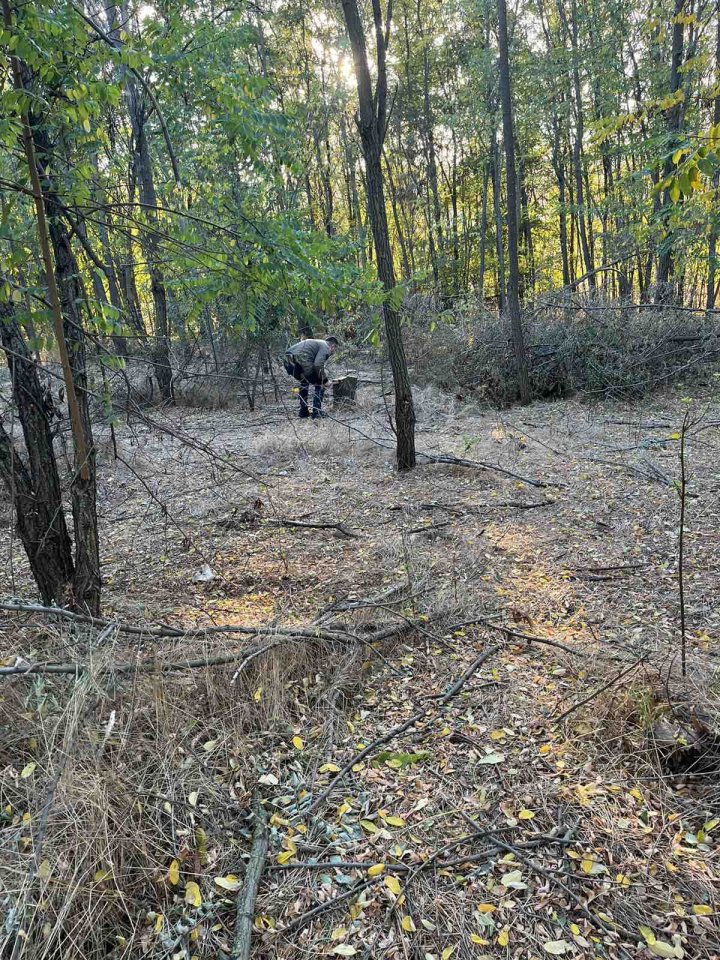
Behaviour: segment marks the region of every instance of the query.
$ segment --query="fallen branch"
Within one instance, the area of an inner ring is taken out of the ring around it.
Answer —
[[[36,613],[53,616],[72,622],[99,627],[113,626],[120,632],[125,634],[146,637],[173,638],[190,638],[216,634],[240,634],[252,636],[266,635],[335,641],[347,639],[351,635],[344,631],[331,631],[305,627],[285,627],[270,625],[251,626],[242,624],[210,625],[204,627],[184,628],[174,627],[164,624],[157,626],[137,626],[101,617],[94,617],[78,613],[62,608],[45,606],[15,598],[0,601],[0,610],[23,613]]]
[[[537,488],[546,488],[552,485],[558,485],[542,481],[538,481],[518,474],[496,465],[481,461],[475,461],[448,455],[432,455],[424,453],[419,453],[417,457],[422,458],[431,463],[456,465],[459,466],[489,470],[511,478]]]
[[[238,894],[236,906],[236,919],[234,941],[229,960],[247,960],[250,956],[255,905],[261,878],[267,855],[269,842],[266,809],[257,797],[253,807],[256,822],[250,856],[247,866],[243,885]]]
[[[482,617],[476,617],[469,620],[454,624],[449,629],[451,632],[468,626],[481,625],[498,632],[510,638],[523,640],[529,643],[536,643],[551,646],[562,650],[574,656],[586,656],[587,654],[583,651],[576,650],[560,642],[546,638],[517,631],[505,625],[493,623],[492,621]]]
[[[101,676],[126,673],[175,672],[212,666],[225,665],[243,661],[237,672],[258,656],[277,647],[289,638],[284,638],[257,648],[249,648],[232,653],[178,661],[162,661],[154,660],[135,662],[124,662],[105,666],[98,669],[97,674]],[[0,668],[0,677],[6,676],[30,674],[53,674],[82,676],[93,672],[91,665],[82,663],[29,663]]]
[[[625,676],[633,671],[647,659],[644,655],[628,667],[625,668],[615,675],[608,681],[599,688],[595,690],[585,698],[574,704],[557,717],[554,722],[558,724],[565,719],[575,711],[593,700]]]
[[[232,664],[241,661],[233,677],[233,683],[249,663],[263,654],[287,642],[309,641],[344,644],[355,643],[373,648],[378,643],[405,632],[413,626],[412,622],[403,622],[364,636],[323,631],[239,627],[229,628],[231,632],[252,633],[256,636],[275,636],[271,642],[229,653],[176,661],[164,661],[156,659],[110,664],[97,669],[97,676],[131,673],[165,673]],[[0,677],[17,675],[46,674],[69,675],[79,677],[93,672],[92,665],[85,663],[66,663],[34,662],[0,668]],[[70,616],[71,620],[91,621],[92,625],[100,626],[100,618],[83,617],[58,608],[23,607],[13,607],[25,611],[30,609]],[[226,627],[213,630],[167,635],[183,637],[223,632]],[[108,621],[111,625],[122,631],[122,625]],[[11,607],[0,603],[0,609]],[[128,628],[126,632],[135,632],[133,628]]]
[[[348,528],[342,523],[301,521],[281,518],[276,519],[268,519],[261,522],[261,524],[283,527],[307,529],[332,529],[336,530],[342,535],[347,538],[359,538],[358,534]]]
[[[425,717],[432,707],[428,705],[400,724],[394,727],[368,745],[351,759],[335,776],[324,790],[311,804],[306,813],[311,814],[317,810],[321,803],[325,801],[332,791],[356,765],[365,759],[381,746],[405,732]],[[482,652],[465,672],[442,696],[439,701],[439,705],[443,706],[460,691],[467,681],[482,665],[489,657],[499,651],[500,646],[494,646]]]
[[[324,902],[309,910],[297,917],[281,930],[281,934],[286,935],[295,930],[302,927],[319,915],[327,911],[332,909],[339,904],[355,896],[382,879],[382,877],[378,877],[363,881],[338,896]]]

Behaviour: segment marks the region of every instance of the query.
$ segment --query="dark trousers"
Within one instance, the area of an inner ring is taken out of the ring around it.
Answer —
[[[286,365],[286,371],[300,383],[300,406],[299,417],[304,418],[310,417],[309,398],[309,392],[310,386],[314,386],[314,392],[312,408],[312,416],[317,417],[321,414],[324,395],[324,382],[313,373],[308,376],[299,364],[288,361]]]

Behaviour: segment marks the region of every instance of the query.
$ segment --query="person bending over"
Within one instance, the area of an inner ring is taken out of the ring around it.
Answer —
[[[325,339],[305,339],[287,349],[285,359],[285,370],[300,383],[300,404],[299,415],[301,419],[311,416],[308,402],[310,385],[315,386],[311,418],[316,419],[326,416],[322,411],[322,403],[328,378],[325,372],[325,365],[337,347],[338,341],[336,337],[330,336]]]

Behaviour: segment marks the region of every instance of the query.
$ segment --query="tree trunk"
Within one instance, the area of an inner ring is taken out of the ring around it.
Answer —
[[[660,222],[665,232],[658,260],[656,279],[656,303],[668,303],[672,298],[670,283],[673,267],[673,239],[669,224],[673,203],[668,190],[664,190],[660,217]],[[677,94],[681,85],[681,69],[683,57],[684,37],[684,26],[681,17],[687,0],[675,0],[674,9],[669,86],[670,96]],[[672,154],[678,142],[682,112],[682,102],[678,101],[667,110],[666,119],[667,141],[665,148],[666,158],[662,175],[667,178],[673,171]]]
[[[596,283],[593,260],[586,219],[589,214],[589,199],[585,194],[583,179],[582,152],[584,133],[584,115],[579,65],[578,22],[576,0],[572,0],[571,9],[571,23],[568,23],[563,0],[558,0],[557,8],[565,32],[570,38],[572,57],[572,84],[575,113],[575,135],[572,146],[572,167],[575,185],[575,200],[577,215],[577,228],[584,265],[584,271],[588,276],[588,282],[591,293],[595,291]]]
[[[133,134],[134,164],[135,173],[140,189],[140,198],[148,221],[147,228],[142,232],[140,241],[147,260],[155,318],[153,359],[155,366],[155,374],[163,401],[170,403],[174,402],[166,288],[160,260],[157,226],[157,198],[147,137],[145,107],[136,82],[131,78],[126,83],[126,96]]]
[[[12,305],[0,303],[0,336],[9,368],[13,399],[24,436],[27,462],[23,462],[10,437],[0,426],[0,474],[14,503],[18,531],[43,602],[49,605],[64,606],[68,601],[74,573],[71,544],[66,525],[48,411],[37,369],[23,336]]]
[[[507,222],[508,248],[508,272],[507,303],[512,332],[519,397],[522,404],[527,404],[530,400],[529,375],[520,308],[519,291],[518,223],[517,177],[514,148],[514,124],[509,62],[509,53],[506,0],[497,0],[500,79],[500,93],[502,105],[504,143],[506,162]]]
[[[372,0],[377,58],[377,79],[374,94],[369,68],[365,36],[356,0],[342,0],[343,12],[353,55],[359,106],[359,126],[366,168],[368,210],[374,241],[378,275],[385,289],[387,296],[383,309],[390,362],[394,379],[398,470],[407,470],[415,466],[415,418],[412,394],[404,349],[399,312],[394,300],[395,290],[395,278],[385,202],[381,161],[382,146],[386,132],[387,98],[386,50],[389,39],[390,18],[388,14],[385,35],[380,0]]]
[[[706,293],[706,310],[710,311],[715,308],[716,289],[718,225],[715,211],[716,201],[712,206],[710,231],[708,241],[708,267]],[[716,85],[720,83],[720,0],[716,4],[716,38],[715,61],[715,81]],[[717,126],[720,122],[720,94],[714,98],[713,111],[713,125]],[[712,176],[713,195],[716,199],[720,182],[720,171],[716,170]]]
[[[500,314],[505,313],[506,303],[506,287],[505,268],[504,245],[502,223],[501,167],[499,149],[493,119],[493,123],[490,148],[491,168],[493,192],[493,207],[495,230],[497,282],[497,294]]]
[[[489,185],[489,169],[485,164],[483,173],[482,206],[480,220],[480,236],[478,285],[480,304],[484,303],[485,294],[486,239],[488,219],[487,216],[487,205]]]
[[[96,504],[96,460],[88,402],[85,345],[80,304],[85,299],[79,278],[79,269],[70,245],[69,236],[53,198],[48,204],[50,235],[54,252],[59,291],[63,310],[64,328],[84,433],[87,440],[87,476],[77,469],[71,487],[75,548],[75,568],[73,580],[74,604],[86,608],[93,615],[99,614],[101,585]]]
[[[558,201],[559,235],[562,265],[563,287],[569,287],[571,283],[571,278],[568,251],[566,193],[566,179],[565,168],[560,148],[560,124],[555,120],[553,124],[554,132],[552,160],[558,186]]]
[[[95,615],[99,614],[101,588],[96,507],[95,453],[88,409],[83,330],[79,304],[84,300],[79,278],[79,269],[72,254],[68,232],[61,218],[64,208],[59,199],[52,173],[57,156],[43,121],[27,113],[22,116],[22,139],[35,205],[38,238],[42,254],[56,339],[62,362],[72,429],[74,453],[74,473],[71,484],[71,491],[75,538],[75,562],[68,602]],[[11,56],[13,84],[18,91],[26,91],[32,83],[32,76],[26,65],[15,56]],[[2,0],[3,20],[6,31],[12,33],[13,17],[8,0]],[[4,467],[5,481],[24,482],[22,471],[13,471],[10,457],[10,475]],[[33,531],[26,527],[25,533],[30,537]],[[5,455],[9,450],[5,442]]]

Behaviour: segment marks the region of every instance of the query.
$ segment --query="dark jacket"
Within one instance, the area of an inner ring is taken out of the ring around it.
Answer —
[[[327,341],[319,339],[306,339],[288,348],[287,354],[294,362],[300,366],[306,377],[322,378],[324,374],[324,366],[330,356],[330,351]]]

